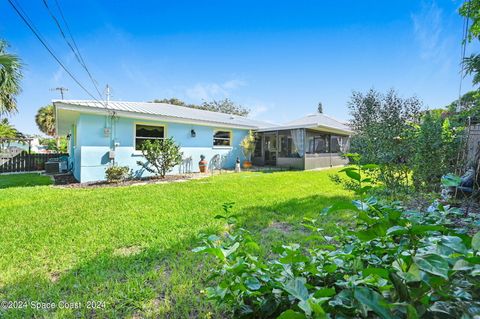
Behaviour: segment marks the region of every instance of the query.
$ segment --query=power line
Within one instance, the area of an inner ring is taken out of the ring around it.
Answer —
[[[102,98],[102,94],[101,94],[96,82],[93,77],[91,73],[86,65],[82,56],[75,43],[75,49],[74,47],[67,38],[65,32],[64,32],[60,23],[48,5],[47,0],[42,0],[49,14],[55,23],[60,32],[61,35],[65,41],[72,52],[74,53],[75,57],[79,63],[85,70],[94,86],[100,98]],[[63,20],[66,25],[66,20],[57,1],[57,6],[61,14]],[[74,43],[75,42],[70,31],[69,34]]]
[[[12,0],[8,0],[9,3],[18,15],[27,26],[34,34],[41,43],[55,60],[76,83],[79,87],[83,89],[87,94],[97,102],[103,103],[93,96],[76,78],[66,67],[56,55],[53,51],[43,39],[40,33],[36,29],[31,21],[21,8],[20,9],[14,4]],[[19,11],[21,10],[24,14]]]
[[[462,88],[463,81],[465,68],[464,63],[466,52],[466,48],[468,37],[469,20],[471,0],[468,0],[467,11],[467,13],[464,19],[463,26],[462,42],[461,53],[461,59],[460,63],[461,67],[460,78],[458,97],[457,107],[457,111],[460,111],[461,106]]]
[[[73,43],[73,44],[77,51],[83,64],[86,65],[82,55],[79,50],[75,40],[73,36],[69,26],[61,8],[58,1],[56,0],[55,1],[56,5],[62,19],[66,27],[68,33]]]

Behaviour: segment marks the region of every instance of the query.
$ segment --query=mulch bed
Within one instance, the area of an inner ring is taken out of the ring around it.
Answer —
[[[68,173],[66,174],[59,174],[53,175],[54,183],[54,185],[64,185],[79,184],[79,182],[74,178],[72,174]]]
[[[70,174],[58,174],[53,176],[55,181],[54,185],[63,188],[91,188],[112,187],[131,186],[151,184],[155,184],[186,180],[209,176],[211,175],[206,174],[198,175],[200,174],[182,175],[168,175],[163,178],[155,177],[144,177],[146,178],[128,180],[120,182],[110,182],[104,181],[96,182],[80,183]]]

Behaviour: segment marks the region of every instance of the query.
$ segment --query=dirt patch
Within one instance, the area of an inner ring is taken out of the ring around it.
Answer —
[[[72,174],[68,173],[69,174],[59,174],[53,175],[54,185],[64,185],[79,184],[79,182],[74,178]]]
[[[267,232],[271,230],[275,230],[279,231],[283,233],[288,233],[292,231],[292,225],[284,222],[274,221],[273,221],[269,223],[268,227],[263,230],[265,232]]]
[[[61,273],[59,272],[53,272],[49,274],[50,280],[52,283],[56,283],[60,279]]]
[[[142,250],[142,247],[138,246],[131,246],[127,247],[123,247],[116,249],[113,253],[114,256],[119,256],[126,257],[135,255],[139,254]]]

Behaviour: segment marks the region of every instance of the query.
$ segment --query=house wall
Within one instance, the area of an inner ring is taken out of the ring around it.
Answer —
[[[226,155],[225,168],[234,168],[237,156],[243,161],[243,155],[239,145],[241,141],[248,133],[248,129],[232,129],[232,147],[213,147],[213,135],[215,129],[225,129],[227,128],[209,126],[139,120],[128,118],[117,118],[112,126],[109,117],[100,115],[86,114],[81,114],[78,119],[76,131],[77,135],[77,144],[74,151],[74,176],[81,182],[105,180],[105,170],[110,163],[109,152],[114,144],[113,140],[119,145],[115,147],[115,164],[122,166],[129,166],[137,177],[142,177],[150,175],[141,166],[137,165],[137,161],[146,161],[139,151],[135,151],[134,146],[135,123],[139,123],[165,126],[166,137],[173,137],[176,143],[180,145],[184,158],[192,156],[193,162],[192,171],[199,172],[198,163],[202,154],[206,156],[206,160],[210,161],[215,154]],[[111,127],[111,137],[103,135],[105,126]],[[179,167],[175,167],[171,173],[179,173]],[[192,128],[196,133],[196,137],[190,137]]]
[[[305,158],[305,168],[306,170],[318,168],[322,168],[335,166],[339,166],[348,164],[348,160],[343,158],[339,154],[333,153],[327,153],[323,154],[308,154]]]

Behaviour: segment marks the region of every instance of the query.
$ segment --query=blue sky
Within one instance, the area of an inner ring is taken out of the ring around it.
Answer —
[[[323,103],[325,113],[344,120],[349,119],[347,104],[352,90],[363,91],[373,88],[382,91],[395,87],[403,96],[416,95],[424,101],[426,107],[434,108],[448,104],[458,97],[460,48],[463,19],[456,13],[462,1],[415,1],[411,0],[371,1],[153,1],[59,1],[87,65],[101,88],[110,84],[114,100],[147,101],[155,98],[176,97],[195,104],[205,100],[228,98],[252,109],[251,117],[281,123],[314,112],[319,101]],[[14,12],[7,1],[0,1],[0,37],[10,42],[10,50],[21,57],[25,65],[22,94],[18,98],[19,113],[10,119],[24,133],[38,133],[34,120],[35,110],[60,96],[49,89],[59,86],[68,87],[67,99],[85,99],[89,98],[56,63]],[[94,87],[60,35],[41,0],[18,1],[58,56],[86,87],[93,93]],[[471,80],[465,79],[463,87],[464,92],[470,89]],[[47,1],[55,9],[55,1]],[[477,49],[469,44],[468,51]]]

